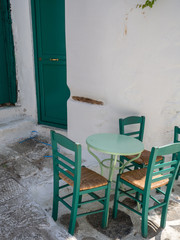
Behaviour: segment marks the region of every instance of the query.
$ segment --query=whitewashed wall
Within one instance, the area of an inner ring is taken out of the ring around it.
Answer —
[[[18,100],[17,104],[19,107],[19,111],[21,111],[26,115],[31,117],[35,122],[37,119],[36,94],[35,86],[34,65],[34,59],[32,29],[31,5],[31,0],[10,0],[11,6],[12,24],[14,41],[15,49],[16,69],[16,73],[18,85]]]
[[[135,7],[137,3],[145,2],[145,0],[66,0],[66,30],[67,52],[67,80],[72,96],[81,96],[103,101],[104,106],[92,105],[75,101],[70,98],[68,102],[68,136],[83,144],[83,156],[89,158],[86,148],[85,139],[91,134],[99,132],[118,132],[118,118],[132,115],[146,115],[146,121],[144,141],[146,149],[154,145],[162,145],[172,141],[174,125],[180,125],[180,27],[179,0],[157,0],[153,8],[140,9]],[[35,87],[33,49],[30,0],[10,0],[12,12],[13,30],[15,44],[16,66],[19,93],[17,106],[14,111],[16,115],[20,114],[30,116],[35,123],[37,119],[36,96]]]
[[[179,12],[180,8],[180,0],[157,0],[152,9],[148,8],[142,9],[136,8],[136,3],[141,3],[146,1],[116,0],[66,0],[66,23],[67,45],[67,68],[68,84],[71,91],[71,96],[81,96],[103,101],[105,106],[100,106],[77,102],[70,99],[68,102],[68,135],[82,143],[84,147],[84,156],[88,156],[85,151],[86,147],[85,140],[88,135],[100,132],[118,132],[118,118],[132,115],[144,115],[146,119],[145,134],[144,139],[145,147],[150,149],[154,145],[160,145],[168,143],[173,140],[173,131],[174,125],[180,125],[180,16]]]

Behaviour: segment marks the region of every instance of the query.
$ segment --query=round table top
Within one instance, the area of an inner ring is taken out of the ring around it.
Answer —
[[[98,151],[109,154],[114,155],[134,155],[140,153],[144,150],[144,146],[142,142],[136,138],[124,135],[107,133],[99,133],[101,134],[96,134],[89,136],[86,140],[87,145],[92,148]]]

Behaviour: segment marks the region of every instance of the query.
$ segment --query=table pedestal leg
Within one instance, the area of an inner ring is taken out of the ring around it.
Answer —
[[[112,154],[111,157],[111,158],[109,170],[109,181],[113,182],[112,181],[113,174],[117,161],[117,155],[114,156],[114,159]]]
[[[98,161],[100,167],[101,173],[102,177],[103,175],[103,167],[101,161],[97,156],[98,155],[96,155],[91,151],[89,146],[88,145],[88,150],[91,155]]]

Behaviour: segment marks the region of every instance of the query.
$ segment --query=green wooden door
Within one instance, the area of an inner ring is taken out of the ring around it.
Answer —
[[[32,7],[35,47],[35,54],[36,70],[37,92],[39,123],[42,124],[56,126],[62,128],[67,128],[67,101],[70,95],[69,90],[66,83],[66,57],[65,34],[65,0],[32,0]]]
[[[11,103],[15,103],[16,101],[16,80],[15,73],[14,54],[13,41],[12,34],[9,7],[9,1],[5,0],[1,0],[0,3],[0,104]]]

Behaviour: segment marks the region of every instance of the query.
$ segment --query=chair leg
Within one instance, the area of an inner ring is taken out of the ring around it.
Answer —
[[[124,164],[124,160],[123,156],[120,156],[119,169],[119,174],[121,170],[121,166]]]
[[[163,229],[164,228],[166,224],[166,220],[168,208],[170,196],[171,190],[172,192],[172,188],[174,181],[174,179],[170,180],[172,181],[170,185],[170,181],[167,185],[167,187],[165,196],[164,200],[165,204],[162,208],[161,221],[160,225]],[[179,169],[178,170],[179,172]]]
[[[143,165],[138,165],[140,166],[135,165],[134,170],[140,169],[144,167]],[[140,196],[139,192],[136,192],[135,198],[138,199],[139,199],[139,195]],[[138,206],[138,208],[139,208],[139,207]]]
[[[164,203],[165,201],[166,203],[162,208],[161,220],[160,225],[162,228],[165,228],[166,224],[167,213],[168,209],[170,194],[171,190],[170,192],[170,187],[169,189],[167,185],[166,197],[165,195]]]
[[[149,199],[145,196],[143,196],[143,200],[142,213],[141,228],[142,236],[146,238],[148,233],[148,213]]]
[[[156,193],[157,193],[161,192],[158,190],[162,188],[160,187],[158,188],[156,188]]]
[[[160,226],[163,228],[165,228],[166,224],[166,220],[168,207],[168,204],[166,204],[166,205],[162,207],[162,211],[161,220]]]
[[[82,201],[82,195],[80,195],[79,198],[79,203],[83,202]],[[78,208],[82,207],[80,206],[82,205],[78,206]]]
[[[137,200],[137,210],[140,211],[142,206]],[[139,200],[140,198],[140,193],[138,192],[136,192],[135,198]],[[143,196],[142,195],[142,197],[143,197]]]
[[[105,194],[106,200],[104,204],[103,220],[102,221],[102,228],[106,228],[108,223],[109,211],[109,203],[110,195],[111,187],[111,183],[109,182],[106,191],[105,189]]]
[[[57,220],[58,212],[58,204],[59,200],[58,202],[59,190],[59,176],[56,174],[54,174],[54,186],[53,201],[52,214],[52,218],[53,218],[55,222]]]
[[[139,200],[140,194],[139,192],[136,192],[135,198]],[[138,202],[137,201],[137,203],[138,203]]]
[[[175,180],[178,180],[180,173],[180,168],[179,168],[177,173],[176,176]]]
[[[58,211],[58,201],[57,196],[54,196],[53,199],[53,203],[52,214],[52,218],[55,220],[53,221],[57,221]]]
[[[120,191],[120,179],[119,181],[120,176],[118,173],[116,183],[115,195],[114,200],[113,212],[113,216],[112,216],[114,219],[117,218],[118,203]]]
[[[78,205],[80,197],[79,194],[74,194],[73,196],[72,205],[71,214],[69,228],[68,232],[72,235],[74,235],[75,226],[76,222],[77,214]]]
[[[136,170],[140,168],[143,168],[143,166],[140,166],[134,165],[134,170]]]

